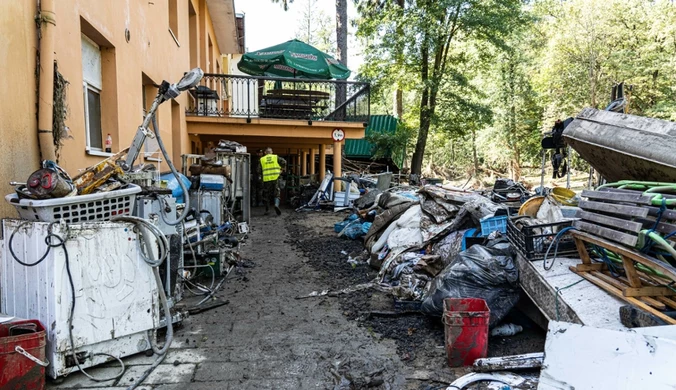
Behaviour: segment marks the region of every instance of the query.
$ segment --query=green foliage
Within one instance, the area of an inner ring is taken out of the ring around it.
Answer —
[[[414,129],[408,127],[400,122],[395,132],[392,133],[383,131],[384,132],[375,131],[367,135],[366,139],[375,146],[372,151],[374,160],[388,156],[398,156],[405,155],[410,146],[412,140],[415,135]]]
[[[392,97],[395,90],[402,90],[404,98],[403,124],[418,132],[418,144],[426,145],[424,165],[432,170],[436,167],[445,167],[447,172],[463,173],[474,164],[518,177],[521,165],[539,165],[542,133],[550,130],[556,119],[564,119],[589,106],[603,109],[609,104],[612,85],[625,81],[630,113],[676,121],[676,4],[670,0],[633,1],[619,0],[495,0],[473,1],[449,0],[355,0],[359,12],[358,35],[365,48],[365,62],[359,73],[360,78],[372,83],[372,113],[392,113]]]
[[[413,173],[420,173],[429,131],[442,131],[452,134],[462,134],[490,122],[491,115],[484,105],[476,99],[480,94],[470,81],[469,73],[474,74],[474,66],[488,59],[492,48],[505,49],[510,32],[527,20],[523,17],[521,0],[429,0],[389,2],[364,1],[357,2],[361,17],[358,23],[358,35],[366,46],[366,66],[360,70],[374,85],[376,93],[385,88],[396,88],[411,92],[418,97],[419,116],[417,141],[411,165]]]

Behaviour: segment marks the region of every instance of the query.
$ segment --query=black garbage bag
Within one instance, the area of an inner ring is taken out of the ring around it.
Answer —
[[[457,255],[455,259],[435,277],[429,290],[423,299],[422,311],[428,315],[439,316],[443,315],[443,302],[445,298],[483,298],[490,309],[490,327],[496,326],[516,304],[519,298],[518,283],[518,270],[508,243],[500,242],[491,242],[487,246],[475,245]]]

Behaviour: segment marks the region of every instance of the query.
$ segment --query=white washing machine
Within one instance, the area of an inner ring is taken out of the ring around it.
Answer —
[[[85,368],[105,362],[109,358],[93,355],[104,352],[121,358],[150,348],[148,331],[159,327],[161,314],[157,285],[151,268],[140,255],[139,239],[132,225],[124,223],[100,222],[69,225],[67,234],[62,225],[53,225],[53,233],[69,237],[66,244],[75,291],[75,310],[72,324],[76,350],[81,365]],[[48,234],[49,223],[14,220],[2,220],[3,242],[0,261],[0,311],[16,317],[40,320],[47,330],[47,358],[51,364],[45,369],[52,378],[66,375],[77,370],[72,358],[68,330],[68,320],[71,301],[71,291],[66,268],[66,257],[62,247],[52,248],[45,260],[36,266],[27,267],[15,261],[9,251],[10,235],[18,229],[11,244],[16,256],[25,263],[35,263],[46,250],[45,238]]]

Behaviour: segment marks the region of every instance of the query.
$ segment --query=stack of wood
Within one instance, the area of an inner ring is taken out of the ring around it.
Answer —
[[[576,273],[615,296],[635,306],[652,314],[669,324],[676,324],[676,320],[665,314],[664,310],[676,310],[676,289],[668,286],[676,286],[676,269],[671,264],[636,250],[637,245],[642,243],[639,236],[641,231],[654,228],[655,232],[666,234],[676,231],[676,210],[655,206],[652,196],[636,191],[609,188],[596,191],[582,191],[583,200],[579,204],[581,209],[576,216],[581,219],[572,225],[578,229],[573,235],[582,263],[570,269]],[[605,262],[592,262],[588,249],[590,245],[597,248],[595,255],[605,257]],[[613,262],[608,256],[622,260]]]
[[[579,230],[593,234],[633,248],[637,245],[639,232],[645,229],[653,229],[661,208],[653,205],[652,196],[643,195],[643,192],[608,188],[597,191],[582,191],[582,197],[587,199],[580,201],[579,206],[582,210],[578,212],[577,217],[581,219],[573,224]],[[676,230],[676,210],[667,209],[662,212],[662,216],[655,231],[659,233],[668,234]]]

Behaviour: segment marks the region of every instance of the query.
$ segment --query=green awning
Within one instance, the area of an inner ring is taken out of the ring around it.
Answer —
[[[345,154],[346,158],[361,159],[369,159],[373,157],[374,145],[365,139],[347,139],[345,142]],[[376,132],[380,132],[395,133],[398,125],[398,121],[397,118],[391,115],[371,115],[369,123],[365,131],[365,138]],[[404,156],[402,152],[400,155],[394,156],[389,156],[396,165],[401,168],[403,166]]]

